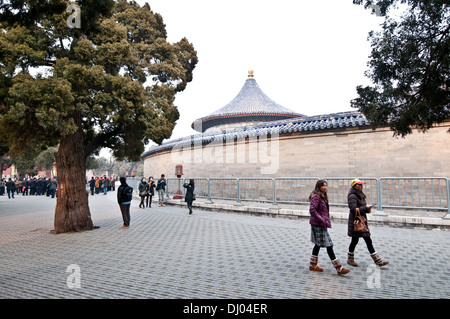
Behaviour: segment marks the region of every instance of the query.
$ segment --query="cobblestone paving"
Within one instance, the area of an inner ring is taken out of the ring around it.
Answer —
[[[346,298],[450,298],[450,231],[429,230],[383,227],[372,227],[372,238],[377,252],[391,263],[387,267],[375,268],[362,240],[357,247],[355,257],[360,265],[345,276],[337,276],[324,248],[319,255],[319,263],[324,269],[323,273],[309,272],[308,266],[312,245],[310,241],[310,226],[307,221],[200,211],[188,216],[186,208],[165,206],[139,209],[137,200],[133,201],[131,212],[131,228],[119,229],[122,221],[114,193],[90,197],[91,214],[95,225],[101,228],[92,231],[56,235],[52,234],[55,199],[44,197],[20,197],[10,201],[6,196],[0,197],[0,298],[202,298],[215,299],[236,298],[257,299]],[[344,263],[349,242],[346,232],[346,225],[335,223],[329,231],[334,243],[337,257]],[[74,264],[79,266],[81,288],[69,288],[67,267]]]

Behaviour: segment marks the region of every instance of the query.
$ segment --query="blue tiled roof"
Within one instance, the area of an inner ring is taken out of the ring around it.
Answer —
[[[247,79],[244,85],[238,94],[230,103],[208,115],[194,121],[191,126],[192,128],[196,129],[201,126],[201,131],[204,131],[209,128],[224,123],[228,124],[233,122],[252,121],[259,122],[264,121],[300,117],[304,116],[302,114],[296,113],[276,103],[267,96],[259,87],[255,79],[251,77]]]
[[[356,111],[352,112],[344,112],[300,118],[293,118],[275,121],[265,122],[219,132],[207,134],[197,134],[178,139],[171,140],[161,145],[152,147],[151,149],[142,154],[142,158],[164,150],[170,150],[175,146],[179,147],[184,146],[206,144],[215,141],[224,141],[234,139],[240,139],[277,134],[278,135],[325,130],[330,130],[349,127],[366,126],[370,124],[364,115],[359,112]]]

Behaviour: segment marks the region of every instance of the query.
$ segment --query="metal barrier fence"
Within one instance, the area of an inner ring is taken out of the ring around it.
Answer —
[[[206,198],[208,203],[212,203],[212,199],[235,200],[237,205],[241,205],[241,201],[248,201],[266,203],[272,203],[272,208],[278,208],[277,203],[294,204],[309,204],[308,198],[316,183],[320,179],[326,180],[328,184],[328,194],[330,205],[339,206],[347,206],[347,196],[352,178],[344,177],[326,177],[322,178],[310,177],[303,178],[291,177],[281,178],[192,178],[195,182],[195,193],[197,198]],[[417,209],[446,211],[444,218],[450,218],[450,183],[448,178],[442,177],[383,177],[381,178],[358,178],[365,182],[364,191],[368,203],[377,208],[373,215],[385,216],[383,208],[406,209]],[[166,190],[167,196],[174,196],[179,189],[185,195],[184,182],[189,178],[167,178],[167,185]]]
[[[127,178],[127,184],[132,187],[133,187],[133,193],[137,194],[139,193],[139,189],[138,186],[140,182],[140,179],[136,178]],[[116,183],[116,187],[117,189],[120,185],[120,183],[118,180]]]
[[[447,206],[448,208],[449,198],[448,192],[449,190],[449,180],[446,178],[404,178],[400,179],[394,178],[380,178],[380,195],[382,198],[383,207],[396,208],[406,208],[410,209],[419,208],[430,210],[442,209]]]

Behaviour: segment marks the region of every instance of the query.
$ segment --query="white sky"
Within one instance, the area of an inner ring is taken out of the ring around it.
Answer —
[[[153,12],[161,14],[165,23],[169,42],[176,42],[185,36],[195,47],[199,60],[193,74],[193,79],[183,92],[177,94],[175,104],[181,114],[171,138],[179,138],[196,133],[190,126],[193,121],[226,105],[237,95],[247,78],[247,71],[253,68],[255,78],[261,89],[275,102],[298,113],[313,115],[355,110],[350,107],[350,100],[356,97],[356,86],[371,84],[364,74],[370,52],[370,44],[367,40],[369,30],[378,29],[384,19],[359,6],[352,4],[352,0],[325,0],[317,1],[295,0],[152,0],[136,0],[141,5],[148,1]]]

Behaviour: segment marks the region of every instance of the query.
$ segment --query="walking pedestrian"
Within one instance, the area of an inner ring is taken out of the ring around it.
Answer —
[[[28,191],[29,183],[27,178],[23,178],[22,183],[22,194],[23,196],[28,195]]]
[[[117,191],[117,198],[120,209],[122,214],[123,222],[123,226],[119,227],[122,229],[126,229],[129,228],[130,222],[130,209],[132,198],[133,188],[128,185],[125,177],[120,177],[120,185]]]
[[[36,177],[35,177],[31,179],[29,183],[30,191],[30,195],[36,195],[36,190],[37,184]]]
[[[148,184],[145,177],[142,177],[140,182],[138,186],[139,191],[139,195],[141,199],[139,206],[141,208],[145,208],[145,204],[144,201],[148,194]]]
[[[165,206],[164,203],[164,195],[166,183],[165,175],[161,173],[161,177],[162,178],[158,179],[156,189],[158,191],[159,199],[159,205],[157,206],[161,207]]]
[[[3,196],[5,192],[5,186],[6,184],[4,179],[3,177],[0,181],[0,196]]]
[[[95,180],[93,176],[92,176],[90,181],[89,184],[91,192],[92,197],[94,195],[95,185]]]
[[[155,194],[154,190],[156,186],[152,176],[149,177],[148,188],[148,194],[146,198],[146,206],[151,208],[152,200],[152,198]]]
[[[347,263],[355,267],[359,266],[354,259],[354,253],[356,246],[359,242],[359,238],[363,238],[366,244],[370,254],[375,264],[381,267],[387,265],[389,261],[383,261],[375,250],[371,238],[371,234],[368,226],[366,214],[371,213],[372,205],[367,205],[366,196],[363,192],[363,182],[357,178],[351,181],[351,187],[348,194],[348,206],[350,211],[348,221],[348,236],[351,237],[351,242],[348,249],[348,258]],[[354,223],[357,207],[359,209],[361,216],[366,217],[366,225],[369,230],[368,232],[354,232]]]
[[[6,183],[6,188],[9,200],[12,197],[14,200],[14,193],[16,189],[15,183],[10,177]]]
[[[42,187],[42,179],[40,176],[37,180],[36,185],[36,190],[35,195],[39,196],[41,195]]]
[[[17,179],[16,177],[14,181],[15,185],[15,190],[18,196],[21,192],[22,194],[22,181]]]
[[[46,179],[46,196],[49,196],[47,197],[51,196],[51,179],[53,178],[49,177],[50,178]]]
[[[333,248],[333,243],[329,234],[327,228],[331,228],[331,222],[329,216],[329,206],[327,192],[327,182],[324,180],[320,180],[316,183],[315,188],[309,196],[310,206],[311,241],[314,245],[311,256],[309,270],[314,271],[322,272],[324,269],[318,266],[318,255],[321,247],[326,247],[328,255],[338,274],[345,274],[349,272],[349,269],[343,267],[335,255]]]
[[[55,176],[51,179],[50,184],[50,188],[51,198],[54,198],[56,194],[57,188],[57,177]]]
[[[108,185],[109,187],[109,181],[106,176],[107,175],[105,175],[102,182],[103,194],[103,195],[107,195]]]
[[[97,176],[95,180],[95,194],[99,194],[100,188],[100,180],[98,176]]]
[[[45,186],[46,196],[48,196],[48,198],[51,194],[51,179],[49,176],[48,180],[46,177],[45,180]]]
[[[192,214],[192,208],[193,200],[195,200],[194,192],[195,188],[195,184],[193,179],[191,179],[183,185],[184,189],[185,187],[186,189],[185,201],[187,202],[187,206],[189,210],[189,214]]]

